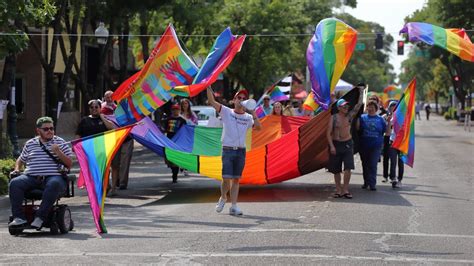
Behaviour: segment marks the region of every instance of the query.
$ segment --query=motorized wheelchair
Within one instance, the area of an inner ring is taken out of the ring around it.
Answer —
[[[69,207],[65,204],[59,204],[59,200],[63,197],[69,198],[74,196],[74,184],[77,176],[73,174],[69,174],[65,175],[66,181],[66,189],[64,193],[60,194],[52,208],[50,210],[46,219],[43,223],[42,227],[50,229],[51,234],[57,235],[58,233],[65,234],[74,229],[74,224]],[[33,189],[25,192],[24,202],[22,207],[26,217],[27,224],[18,226],[10,226],[8,227],[10,235],[18,235],[29,229],[36,229],[30,226],[34,219],[36,211],[39,209],[39,205],[34,202],[42,199],[43,189]],[[22,174],[17,172],[12,172],[10,175],[10,180]],[[10,216],[9,222],[13,221],[14,217]]]

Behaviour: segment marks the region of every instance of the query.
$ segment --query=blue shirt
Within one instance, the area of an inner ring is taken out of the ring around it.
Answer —
[[[360,143],[361,147],[366,148],[377,148],[382,146],[383,142],[383,137],[386,130],[386,125],[385,121],[381,116],[377,115],[371,116],[367,114],[363,114],[360,118],[360,128],[361,132]]]

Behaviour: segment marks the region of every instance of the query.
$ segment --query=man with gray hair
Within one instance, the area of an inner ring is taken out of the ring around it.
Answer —
[[[54,134],[54,126],[52,118],[48,117],[40,117],[36,123],[36,130],[37,136],[27,141],[22,151],[15,164],[14,172],[19,173],[22,167],[26,166],[23,174],[11,180],[9,188],[9,196],[11,204],[13,220],[8,226],[23,226],[27,224],[26,217],[21,207],[24,199],[25,192],[36,188],[40,188],[44,189],[40,206],[32,223],[31,226],[39,230],[42,226],[43,222],[47,217],[49,211],[60,194],[65,191],[67,185],[65,180],[62,175],[65,168],[70,169],[72,165],[72,150],[67,144],[65,140],[59,137]]]

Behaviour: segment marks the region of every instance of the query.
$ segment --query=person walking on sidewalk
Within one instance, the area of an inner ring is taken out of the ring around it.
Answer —
[[[229,210],[229,215],[242,215],[243,213],[237,205],[239,189],[239,183],[245,163],[246,151],[246,131],[253,126],[257,130],[261,130],[261,125],[254,111],[250,111],[251,114],[247,113],[241,102],[249,98],[247,90],[239,90],[234,97],[234,110],[217,102],[214,97],[212,89],[208,87],[207,90],[208,103],[215,108],[217,112],[221,115],[223,125],[222,138],[222,171],[221,194],[216,206],[216,212],[221,213],[227,200],[227,195],[229,191],[232,205]]]
[[[426,103],[425,105],[426,119],[427,120],[429,120],[429,118],[431,111],[430,103]]]
[[[49,211],[54,204],[60,193],[64,192],[67,185],[65,180],[62,175],[62,170],[66,168],[70,169],[72,165],[72,149],[66,144],[65,140],[55,135],[54,127],[52,118],[48,117],[41,117],[36,122],[36,132],[38,136],[27,141],[22,151],[15,164],[14,172],[19,173],[22,167],[26,166],[23,174],[11,180],[9,190],[9,198],[10,198],[13,220],[8,226],[22,226],[27,224],[25,214],[22,210],[22,205],[26,191],[36,188],[43,188],[44,190],[40,206],[32,223],[31,226],[39,230],[47,218]],[[55,160],[51,157],[54,156]]]

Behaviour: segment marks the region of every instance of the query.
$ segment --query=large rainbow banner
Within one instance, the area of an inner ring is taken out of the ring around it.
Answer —
[[[309,100],[305,101],[305,107],[315,110],[319,104],[325,111],[329,108],[330,100],[330,96],[348,63],[354,50],[357,40],[357,31],[342,21],[335,18],[327,18],[319,22],[317,26],[314,34],[307,48],[306,56],[310,77],[312,87],[312,91],[308,97]]]
[[[406,24],[399,33],[407,33],[410,42],[416,42],[420,41],[430,45],[434,45],[446,50],[455,55],[467,61],[474,62],[474,46],[469,37],[463,29],[445,29],[441,27],[426,23],[418,22],[411,22]]]
[[[118,129],[109,131],[99,134],[90,136],[72,141],[72,148],[76,154],[80,169],[80,173],[79,182],[84,182],[87,191],[91,209],[98,233],[107,233],[103,217],[104,205],[111,161],[124,140],[132,129],[132,125]]]
[[[392,147],[399,150],[402,154],[402,158],[403,162],[413,168],[414,161],[415,141],[415,106],[416,84],[416,79],[413,79],[407,87],[394,112],[393,119],[393,129],[395,133],[395,138]]]

